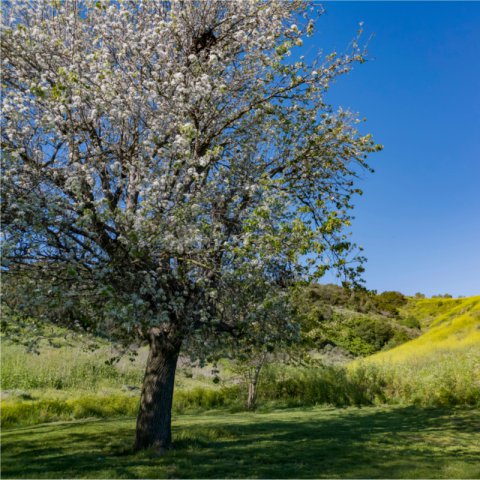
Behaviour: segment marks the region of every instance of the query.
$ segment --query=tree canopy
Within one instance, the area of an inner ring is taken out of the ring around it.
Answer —
[[[227,315],[238,288],[250,281],[280,286],[290,279],[322,274],[329,268],[341,268],[347,279],[354,279],[358,266],[347,263],[352,247],[343,228],[349,225],[353,194],[361,193],[354,180],[365,167],[367,154],[380,148],[369,135],[358,134],[356,116],[348,111],[331,109],[324,96],[334,79],[365,58],[355,41],[347,54],[320,56],[309,62],[301,55],[302,38],[313,31],[315,13],[305,1],[171,1],[145,0],[141,2],[77,0],[33,2],[19,1],[4,2],[1,48],[3,66],[2,127],[3,222],[4,268],[8,275],[27,273],[23,306],[33,301],[83,305],[93,313],[85,317],[57,316],[55,321],[113,338],[127,346],[149,340],[153,353],[164,356],[167,345],[178,353],[180,346],[207,346],[221,332],[235,332],[241,319]]]

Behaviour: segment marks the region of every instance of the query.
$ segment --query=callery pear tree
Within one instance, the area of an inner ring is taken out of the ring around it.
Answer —
[[[317,15],[312,5],[302,1],[264,0],[170,0],[113,0],[4,0],[2,7],[2,166],[3,270],[6,277],[16,275],[24,289],[23,308],[56,301],[66,308],[71,304],[92,315],[49,315],[50,308],[43,308],[45,320],[107,337],[129,349],[147,342],[150,348],[137,421],[136,448],[168,449],[171,444],[171,407],[177,359],[181,349],[203,351],[227,334],[239,335],[248,319],[231,317],[224,305],[235,301],[235,289],[260,276],[267,285],[283,285],[290,279],[322,274],[329,268],[339,268],[352,280],[360,264],[350,262],[354,253],[343,228],[349,225],[352,194],[359,193],[355,180],[366,167],[367,154],[379,148],[370,137],[358,133],[356,116],[345,110],[334,111],[325,101],[325,94],[334,79],[365,58],[355,41],[346,54],[321,55],[308,62],[301,54],[302,38],[312,33]]]

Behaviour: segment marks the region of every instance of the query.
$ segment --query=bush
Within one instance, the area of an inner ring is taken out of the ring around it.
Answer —
[[[420,330],[421,328],[421,323],[416,317],[410,316],[406,317],[399,320],[399,323],[409,328],[414,329]]]
[[[376,307],[380,312],[391,315],[396,316],[399,314],[398,309],[403,306],[407,303],[407,299],[404,295],[399,292],[393,291],[385,291],[375,297],[375,303]]]
[[[415,336],[414,332],[409,331],[402,325],[399,316],[399,308],[407,304],[407,298],[399,292],[384,292],[378,295],[374,292],[370,292],[362,289],[350,290],[334,285],[326,285],[313,284],[297,289],[293,297],[297,312],[298,319],[301,324],[304,341],[312,347],[319,349],[327,345],[337,346],[356,356],[367,356],[381,350],[387,346],[394,346]]]
[[[287,374],[276,366],[268,368],[261,385],[259,392],[259,401],[268,402],[277,401],[289,406],[306,406],[324,404],[337,406],[358,405],[372,405],[375,401],[377,392],[372,389],[372,384],[367,386],[357,378],[352,381],[346,369],[342,367],[325,366],[317,368],[302,368],[290,369]]]
[[[382,349],[398,334],[400,334],[400,327],[393,328],[390,320],[380,316],[355,313],[340,312],[335,314],[334,321],[318,329],[319,334],[316,343],[317,347],[321,345],[321,342],[333,344],[340,347],[356,356],[365,356],[370,355]]]

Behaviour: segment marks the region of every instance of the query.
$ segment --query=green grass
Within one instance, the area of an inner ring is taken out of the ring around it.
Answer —
[[[379,407],[338,409],[317,407],[303,410],[297,409],[259,413],[226,414],[222,412],[200,415],[181,415],[174,419],[174,450],[159,458],[153,452],[133,453],[131,449],[134,430],[134,419],[91,420],[49,424],[33,427],[4,430],[2,436],[2,478],[227,478],[231,477],[270,478],[480,478],[479,412],[472,409],[424,409],[413,407]]]

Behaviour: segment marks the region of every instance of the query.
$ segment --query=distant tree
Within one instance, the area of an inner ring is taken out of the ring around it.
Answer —
[[[366,289],[357,285],[353,288],[345,288],[341,286],[333,284],[325,284],[311,283],[303,289],[299,290],[301,301],[305,305],[314,304],[317,306],[322,305],[329,308],[335,306],[350,308],[365,313],[378,311],[377,299],[377,295],[376,291]]]
[[[250,411],[256,408],[257,397],[262,371],[266,365],[275,361],[284,361],[290,352],[294,351],[297,357],[301,355],[302,349],[300,330],[298,322],[292,322],[293,312],[288,290],[257,285],[247,285],[239,289],[232,314],[237,319],[242,318],[245,331],[233,338],[231,342],[223,342],[223,349],[219,352],[220,356],[229,357],[232,361],[233,369],[242,376],[247,387],[247,393],[246,406]],[[243,301],[238,298],[239,294],[243,297]]]
[[[23,277],[21,309],[41,305],[44,318],[74,329],[84,329],[115,341],[128,349],[147,342],[150,346],[137,423],[136,448],[169,449],[171,442],[171,411],[175,371],[180,349],[202,352],[216,345],[224,334],[244,331],[243,322],[223,315],[225,298],[235,302],[233,289],[261,276],[267,284],[280,285],[290,278],[321,275],[329,268],[340,269],[350,282],[362,267],[350,263],[352,248],[343,229],[350,221],[351,197],[360,192],[354,183],[369,153],[379,149],[368,135],[360,135],[356,129],[357,117],[344,110],[333,111],[323,97],[334,79],[365,59],[355,42],[346,56],[332,54],[309,63],[302,57],[289,55],[313,29],[307,2],[282,0],[226,2],[222,0],[120,1],[70,0],[54,2],[12,1],[3,4],[1,45],[3,93],[2,98],[3,262],[5,275]],[[57,315],[71,308],[81,309],[89,315]]]
[[[338,285],[332,284],[311,284],[306,287],[306,293],[309,298],[303,298],[304,301],[322,302],[322,303],[330,305],[341,305],[346,306],[352,301],[352,292]]]
[[[399,312],[398,309],[407,303],[407,299],[402,293],[395,291],[385,291],[380,294],[375,296],[375,303],[376,307],[380,312],[392,315],[398,315]]]
[[[422,299],[425,298],[425,294],[418,292],[416,293],[415,293],[414,297],[418,299]]]

